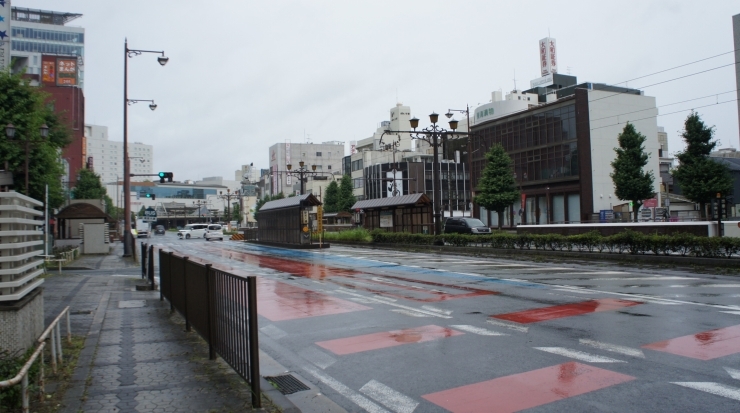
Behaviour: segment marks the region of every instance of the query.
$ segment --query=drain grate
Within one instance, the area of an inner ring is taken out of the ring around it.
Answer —
[[[263,377],[268,381],[277,387],[280,392],[285,395],[291,394],[302,391],[309,390],[311,389],[308,387],[299,380],[290,374],[275,376],[267,377]]]

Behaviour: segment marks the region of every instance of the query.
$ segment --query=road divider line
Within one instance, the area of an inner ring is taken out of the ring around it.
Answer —
[[[384,299],[379,299],[379,297],[369,297],[349,291],[343,289],[339,289],[339,292],[356,297],[363,298],[370,300],[376,303],[390,305],[402,309],[416,312],[447,319],[452,318],[452,317],[441,314],[428,311],[407,306],[388,301]]]
[[[629,356],[641,358],[645,358],[644,354],[641,350],[633,348],[617,345],[605,343],[587,339],[579,339],[580,344],[603,350],[617,353]]]
[[[425,317],[430,317],[427,314],[416,311],[409,310],[403,309],[391,309],[390,311],[414,317],[420,317],[418,318]]]
[[[452,312],[451,310],[447,310],[441,309],[431,306],[427,305],[423,305],[422,308],[426,310],[431,311],[442,314],[450,316]]]
[[[730,376],[734,379],[740,380],[740,370],[735,369],[727,367],[724,367],[724,368]]]
[[[360,392],[389,408],[397,413],[413,413],[419,403],[413,399],[379,382],[375,380],[372,380],[360,388]]]
[[[690,388],[712,394],[732,399],[740,402],[740,389],[739,389],[719,383],[709,382],[672,382],[670,383],[685,387]]]
[[[450,325],[450,327],[475,334],[485,336],[508,336],[508,334],[496,332],[491,330],[486,329],[469,325]]]
[[[724,313],[736,315],[740,315],[740,311],[721,311],[719,312]]]
[[[527,333],[528,331],[528,327],[509,323],[491,319],[487,319],[486,322],[490,324],[520,332]]]
[[[321,371],[306,365],[303,369],[306,371],[317,379],[360,407],[371,413],[389,413],[387,410],[376,404],[337,380]]]
[[[593,363],[625,363],[624,361],[602,356],[595,355],[581,351],[569,349],[561,347],[534,347],[535,349],[546,352],[559,355],[586,362]]]

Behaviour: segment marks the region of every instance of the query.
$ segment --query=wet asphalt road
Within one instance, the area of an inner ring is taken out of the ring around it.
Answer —
[[[648,269],[605,263],[571,264],[375,250],[333,245],[329,250],[293,251],[226,241],[178,240],[172,234],[149,239],[153,244],[259,275],[260,347],[301,379],[311,381],[323,394],[348,411],[393,412],[497,412],[526,410],[532,412],[657,412],[740,412],[740,277],[692,273],[684,270]]]

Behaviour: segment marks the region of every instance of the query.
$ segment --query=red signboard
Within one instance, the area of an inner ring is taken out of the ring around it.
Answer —
[[[77,86],[78,82],[77,59],[61,58],[57,60],[57,86]]]
[[[643,207],[650,208],[654,208],[658,207],[658,203],[657,199],[653,198],[649,199],[647,199],[643,201]]]

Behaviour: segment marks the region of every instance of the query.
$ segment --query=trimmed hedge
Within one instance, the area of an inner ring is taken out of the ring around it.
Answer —
[[[434,245],[451,245],[457,247],[489,247],[501,249],[524,249],[556,251],[600,252],[636,254],[677,255],[716,258],[729,258],[740,254],[740,238],[728,237],[703,237],[685,233],[671,235],[645,234],[626,229],[625,231],[609,236],[602,236],[597,230],[582,234],[567,236],[559,234],[513,234],[501,231],[495,231],[490,235],[444,234],[439,236],[419,234],[386,232],[381,230],[375,230],[370,233],[373,242],[393,244]]]

